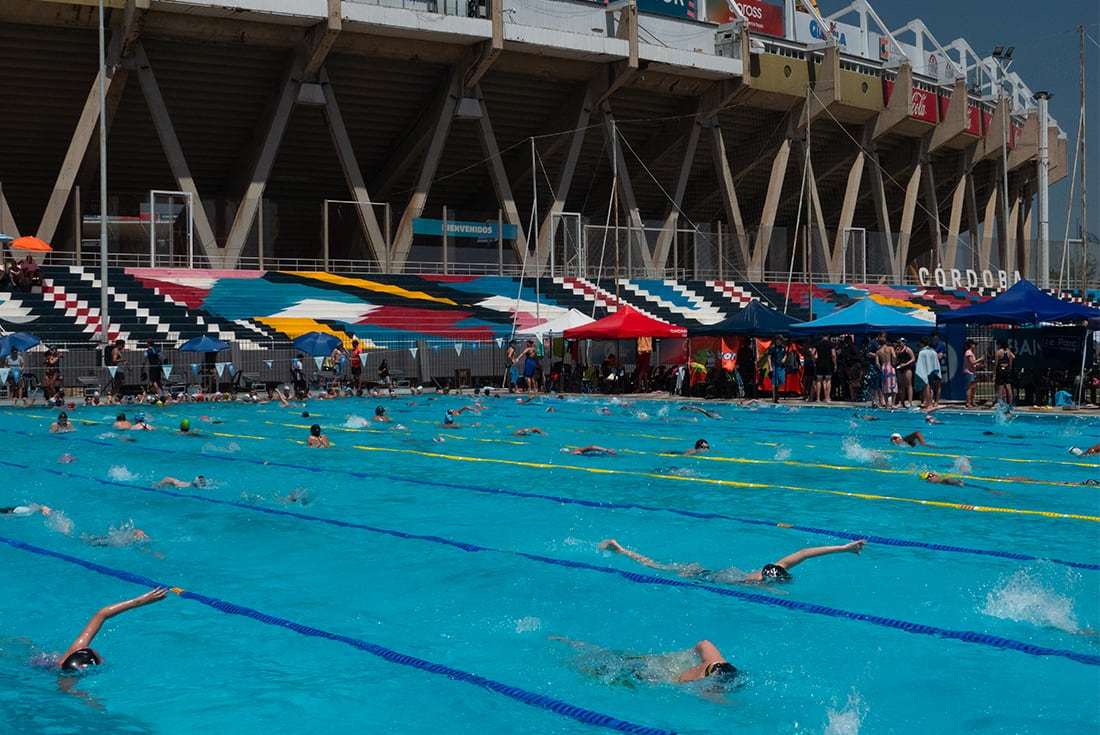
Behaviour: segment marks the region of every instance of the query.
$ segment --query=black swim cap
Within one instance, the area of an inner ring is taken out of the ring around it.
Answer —
[[[720,662],[708,666],[706,670],[706,677],[717,676],[732,677],[737,675],[738,671],[735,666],[728,662]]]
[[[789,581],[794,578],[786,569],[781,566],[773,564],[767,564],[761,571],[761,575],[763,579],[771,579],[777,581]]]
[[[386,408],[382,406],[377,406],[375,410],[375,414],[376,416],[380,416],[384,414],[386,412]]]
[[[315,424],[310,427],[310,432],[312,436],[320,436],[321,432],[321,427],[317,424]]]
[[[74,672],[78,672],[90,666],[96,666],[102,664],[102,659],[96,652],[89,648],[81,648],[69,655],[61,664],[61,669],[65,671]]]
[[[301,415],[303,417],[309,417],[310,415],[308,411],[303,411]]]
[[[706,439],[698,439],[694,445],[695,449],[699,449],[705,447],[709,448],[709,444]]]

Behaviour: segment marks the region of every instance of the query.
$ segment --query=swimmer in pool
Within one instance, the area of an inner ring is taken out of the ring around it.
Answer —
[[[8,515],[21,516],[31,515],[35,513],[40,513],[44,516],[49,516],[52,511],[48,506],[44,506],[33,503],[29,503],[24,506],[16,506],[0,507],[0,514]]]
[[[546,432],[537,427],[520,428],[513,432],[513,436],[527,436],[536,434],[545,436]]]
[[[461,410],[454,410],[448,409],[445,414],[443,423],[439,425],[440,428],[455,429],[464,428],[466,425],[456,423],[455,417]],[[470,426],[480,426],[480,422],[476,422]]]
[[[64,433],[73,431],[75,427],[70,423],[66,412],[63,411],[58,414],[57,420],[50,425],[49,430],[50,433]]]
[[[889,442],[895,445],[899,445],[906,444],[912,448],[918,445],[927,446],[931,446],[924,439],[922,432],[918,431],[914,431],[904,436],[896,432],[890,435]]]
[[[185,418],[181,420],[178,432],[175,433],[190,436],[202,436],[197,432],[193,432],[191,429],[191,424],[190,420]]]
[[[377,406],[374,411],[374,415],[371,420],[375,422],[389,422],[392,420],[386,415],[387,409],[383,406]]]
[[[688,406],[681,406],[680,411],[692,411],[701,413],[709,418],[720,418],[720,414],[715,413],[700,407],[687,405]]]
[[[743,583],[760,582],[780,582],[793,580],[790,570],[807,559],[844,552],[859,554],[867,542],[862,539],[847,544],[806,548],[793,553],[772,564],[765,565],[762,569],[749,573],[740,580],[729,580]],[[600,543],[598,549],[624,555],[642,565],[661,570],[678,572],[681,576],[693,578],[701,577],[714,581],[728,581],[721,578],[715,579],[715,571],[703,569],[699,564],[661,564],[639,553],[621,546],[615,539],[607,539]]]
[[[962,486],[965,484],[962,480],[958,479],[947,478],[939,475],[933,471],[928,471],[920,473],[919,477],[927,482],[935,484],[941,484],[957,486]]]
[[[68,674],[78,673],[90,666],[100,665],[103,661],[102,657],[89,646],[107,620],[123,612],[154,603],[165,599],[168,589],[161,587],[129,600],[122,601],[102,608],[93,615],[79,635],[64,653],[59,657],[57,665],[62,671]]]
[[[596,456],[616,456],[615,450],[592,445],[570,449],[563,449],[562,451],[573,455]]]
[[[709,442],[705,439],[698,439],[695,443],[693,447],[681,453],[683,454],[681,455],[688,456],[709,451]]]
[[[132,423],[127,418],[125,412],[120,412],[116,417],[115,421],[113,424],[113,428],[121,430],[128,430],[132,428]]]
[[[196,487],[200,488],[207,487],[209,483],[208,479],[201,475],[190,481],[185,481],[172,477],[165,477],[153,485],[154,488],[173,487],[181,488],[190,487]]]
[[[707,679],[723,688],[734,684],[738,671],[709,640],[702,640],[696,643],[689,653],[651,654],[646,655],[606,649],[589,643],[551,635],[551,640],[562,641],[585,653],[583,668],[589,673],[608,682],[633,688],[637,682],[670,683],[685,683]],[[699,663],[685,669],[681,669],[688,654],[698,658]]]
[[[1100,443],[1084,449],[1077,447],[1070,447],[1069,452],[1075,456],[1086,456],[1100,454]]]
[[[321,428],[318,424],[315,424],[310,427],[310,435],[307,440],[306,447],[326,448],[331,446],[331,445],[326,435],[322,433]]]

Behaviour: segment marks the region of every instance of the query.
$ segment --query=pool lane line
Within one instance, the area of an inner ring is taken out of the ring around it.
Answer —
[[[418,540],[441,544],[470,553],[486,552],[503,554],[570,569],[596,572],[620,577],[632,583],[699,590],[752,603],[812,614],[866,623],[914,634],[926,635],[1010,650],[1041,657],[1059,657],[1089,665],[1100,666],[1100,655],[1086,654],[1066,649],[1056,649],[974,631],[956,630],[794,600],[787,598],[672,578],[661,577],[594,564],[517,551],[493,548],[432,535],[414,534],[357,523],[324,518],[293,511],[261,507],[234,501],[222,501],[193,494],[168,492],[167,494],[309,521],[362,530],[408,540]],[[55,557],[115,576],[122,574],[92,562],[88,562],[58,552],[54,552],[0,536],[0,541],[32,552]],[[160,586],[143,577],[132,579],[148,586]]]
[[[985,550],[840,531],[755,519],[749,519],[712,512],[702,512],[633,503],[613,503],[479,486],[404,477],[379,473],[306,466],[283,462],[276,462],[247,458],[200,454],[166,449],[143,447],[145,451],[170,454],[191,454],[199,457],[320,473],[337,473],[360,479],[380,479],[409,484],[464,490],[527,499],[549,500],[553,503],[603,509],[641,510],[648,512],[665,512],[690,518],[726,520],[752,525],[781,528],[853,540],[863,539],[875,543],[892,546],[988,556],[1023,561],[1045,561],[1071,567],[1090,570],[1100,570],[1100,565],[997,550]],[[31,466],[0,460],[0,466],[7,466],[27,471],[34,469],[64,477],[73,477],[89,481],[152,492],[171,494],[164,490],[49,468],[41,465]],[[72,440],[98,444],[107,444],[101,440],[76,438]]]
[[[91,571],[149,588],[166,587],[184,599],[192,600],[226,614],[246,617],[268,625],[284,628],[307,637],[320,638],[342,643],[390,662],[477,686],[529,706],[549,711],[585,724],[637,735],[677,735],[672,731],[640,725],[570,704],[562,700],[533,692],[443,664],[436,663],[390,649],[363,639],[332,632],[261,612],[251,608],[189,590],[158,582],[146,577],[36,546],[0,535],[0,542],[17,549],[75,564]]]
[[[658,479],[716,485],[724,487],[755,488],[766,488],[842,496],[870,500],[879,500],[908,503],[960,510],[1037,516],[1062,519],[1070,519],[1100,522],[1100,517],[1087,515],[1036,510],[974,505],[951,502],[813,488],[697,477],[688,477],[648,472],[522,461],[493,458],[471,457],[405,449],[356,445],[353,449],[375,452],[409,453],[452,461],[464,461],[489,464],[500,464],[537,469],[555,469]]]

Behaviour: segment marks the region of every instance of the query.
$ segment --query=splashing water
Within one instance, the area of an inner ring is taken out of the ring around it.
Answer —
[[[989,591],[982,612],[992,617],[1028,623],[1042,627],[1051,627],[1071,633],[1078,633],[1079,626],[1074,614],[1072,598],[1051,589],[1047,581],[1033,574],[1033,570],[1024,569],[1018,571]]]
[[[522,633],[536,631],[541,628],[541,621],[539,617],[527,616],[516,621],[515,629],[516,633]]]
[[[367,426],[369,422],[363,417],[358,415],[352,414],[354,415],[349,415],[343,425],[344,428],[354,429],[357,428],[363,428]]]
[[[46,518],[45,523],[48,528],[54,531],[67,535],[72,533],[74,526],[73,521],[67,517],[63,511],[54,509]]]
[[[971,474],[972,468],[969,458],[965,456],[960,456],[952,463],[953,471],[958,474]]]
[[[871,463],[877,465],[885,464],[885,458],[881,451],[869,449],[861,445],[856,437],[846,437],[843,442],[842,447],[845,457],[851,460],[863,463]]]
[[[791,458],[792,454],[792,450],[788,447],[779,446],[776,450],[775,457],[776,461],[785,461]]]
[[[831,708],[827,710],[827,720],[824,730],[824,735],[858,735],[862,723],[867,714],[869,708],[863,703],[858,691],[854,690],[849,694],[845,704],[839,711]]]
[[[121,482],[129,482],[134,480],[138,477],[129,471],[125,466],[117,465],[116,466],[112,466],[108,472],[108,476],[113,480]]]

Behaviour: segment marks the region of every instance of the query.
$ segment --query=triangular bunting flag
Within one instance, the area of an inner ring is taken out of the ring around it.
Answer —
[[[173,367],[171,364],[162,365],[163,376],[166,380],[170,377]]]
[[[216,362],[215,365],[216,371],[219,378],[224,376],[226,366],[226,362]]]
[[[470,347],[472,351],[477,351],[478,347],[479,347],[478,343],[474,342],[476,343],[471,343]]]
[[[10,368],[0,368],[0,384],[6,384],[10,373]]]
[[[498,336],[495,340],[496,345],[499,349],[502,346],[503,342],[503,338],[499,337]]]
[[[193,375],[197,376],[199,371],[199,366],[200,365],[192,363],[194,364],[190,364],[191,372],[192,370]]]
[[[267,368],[272,368],[273,362],[272,360],[264,360],[264,362]]]
[[[433,350],[436,352],[438,352],[440,348],[440,346],[438,345],[433,345]]]
[[[418,351],[418,347],[411,347],[413,348],[409,348],[410,353],[413,358],[415,359]]]
[[[324,360],[324,356],[314,356],[314,359],[317,369],[320,370]]]
[[[226,363],[226,367],[231,378],[235,375],[235,368],[232,362],[228,362],[230,363]]]
[[[108,366],[108,371],[112,379],[114,379],[116,375],[118,368],[117,366]]]
[[[462,351],[462,343],[454,343],[454,348],[456,352],[456,354],[460,356]]]

